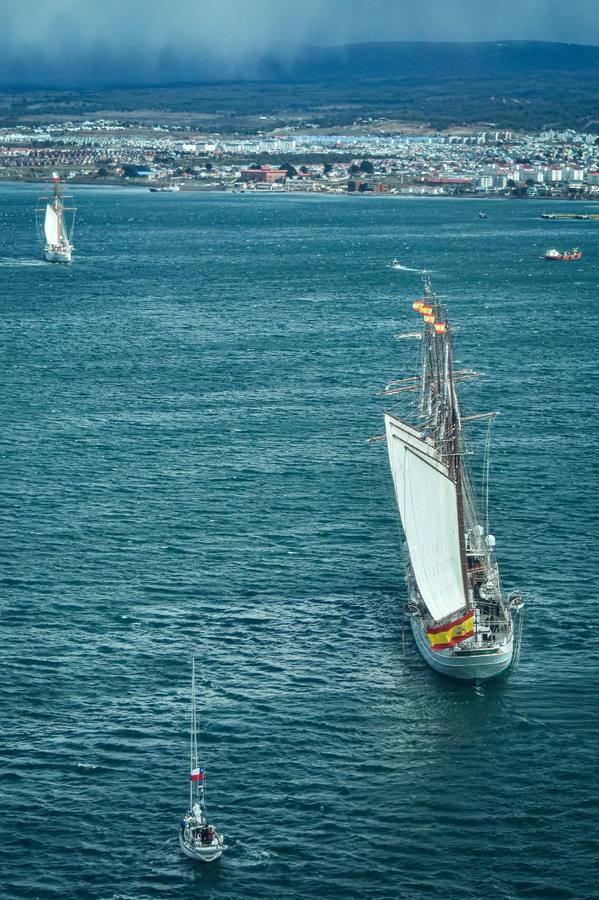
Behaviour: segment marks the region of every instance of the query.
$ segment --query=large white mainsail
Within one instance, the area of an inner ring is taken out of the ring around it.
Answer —
[[[57,246],[61,241],[60,221],[57,213],[52,204],[47,204],[46,209],[44,223],[44,232],[47,243],[51,246]]]
[[[408,547],[411,564],[418,588],[425,604],[432,617],[438,621],[466,607],[461,559],[456,486],[435,448],[424,439],[420,433],[392,415],[386,412],[385,421],[389,459],[398,507]]]

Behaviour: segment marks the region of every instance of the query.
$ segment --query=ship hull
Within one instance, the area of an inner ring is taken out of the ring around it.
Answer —
[[[513,638],[497,647],[468,651],[463,647],[450,648],[438,651],[432,651],[422,621],[417,615],[410,619],[412,631],[416,645],[421,655],[429,666],[442,675],[459,680],[473,682],[484,681],[499,677],[507,671],[511,665],[513,654]]]
[[[53,250],[46,248],[43,251],[43,257],[47,262],[66,263],[70,263],[72,260],[72,253],[70,249],[66,250]]]
[[[219,842],[215,842],[210,845],[202,845],[198,842],[193,846],[188,843],[180,832],[179,839],[180,847],[184,854],[190,859],[204,863],[212,862],[220,858],[226,846]]]

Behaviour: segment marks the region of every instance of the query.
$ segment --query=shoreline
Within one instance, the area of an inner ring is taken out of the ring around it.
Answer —
[[[253,189],[241,190],[219,185],[212,186],[191,186],[183,185],[178,192],[163,192],[177,195],[188,194],[234,194],[250,196],[291,196],[344,197],[364,199],[405,200],[444,200],[478,202],[496,201],[511,201],[518,202],[527,201],[552,203],[599,204],[599,197],[559,197],[515,196],[507,194],[437,194],[401,192],[363,192],[327,190],[293,189],[259,190]],[[66,190],[70,187],[101,189],[129,189],[151,193],[161,193],[149,190],[155,185],[133,181],[129,182],[102,180],[73,180],[62,182]],[[37,186],[41,189],[49,184],[48,179],[20,179],[0,178],[0,190],[3,186],[12,187],[30,187]]]

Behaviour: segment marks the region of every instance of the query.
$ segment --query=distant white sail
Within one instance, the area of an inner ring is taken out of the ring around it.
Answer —
[[[46,207],[44,226],[44,232],[46,240],[49,245],[58,245],[61,240],[61,231],[59,218],[54,208],[50,203]]]
[[[449,476],[448,470],[434,447],[425,441],[420,433],[390,414],[385,414],[385,421],[389,459],[398,507],[408,546],[411,564],[419,591],[432,617],[437,621],[466,606],[461,564],[456,486]]]

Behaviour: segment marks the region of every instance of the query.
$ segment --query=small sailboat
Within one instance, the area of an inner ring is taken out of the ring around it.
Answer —
[[[224,838],[208,820],[206,806],[206,775],[205,768],[199,765],[195,678],[195,661],[192,660],[192,682],[190,744],[190,788],[189,809],[180,823],[179,840],[182,851],[189,858],[206,863],[214,861],[219,858],[227,847],[224,842]]]
[[[484,680],[501,675],[519,658],[523,620],[516,632],[512,616],[523,607],[522,597],[516,591],[505,597],[495,555],[495,537],[489,533],[488,510],[490,426],[487,433],[483,463],[483,517],[479,512],[479,504],[467,462],[469,451],[464,439],[465,423],[486,418],[491,425],[496,413],[482,413],[462,417],[455,385],[478,376],[473,370],[453,368],[452,332],[448,319],[425,274],[423,299],[413,303],[413,309],[424,318],[419,374],[389,383],[383,393],[400,399],[415,396],[415,402],[405,413],[385,412],[386,441],[392,477],[407,550],[406,580],[409,598],[404,611],[408,615],[417,648],[426,662],[435,670],[453,678],[471,681]]]
[[[36,210],[36,214],[43,216],[43,223],[38,221],[44,244],[42,252],[43,258],[49,262],[71,262],[73,249],[72,238],[76,208],[65,206],[63,201],[67,198],[60,191],[60,180],[58,174],[53,173],[53,195],[48,200],[45,206]],[[72,213],[69,225],[64,213]]]
[[[394,257],[388,265],[388,267],[392,269],[399,270],[403,269],[403,267],[399,261],[395,258]]]

